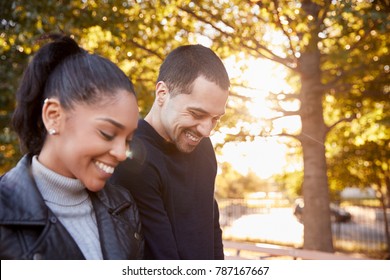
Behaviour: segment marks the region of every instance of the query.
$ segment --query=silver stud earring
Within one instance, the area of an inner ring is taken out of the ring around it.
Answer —
[[[54,135],[58,132],[53,128],[50,128],[48,131],[49,135]]]

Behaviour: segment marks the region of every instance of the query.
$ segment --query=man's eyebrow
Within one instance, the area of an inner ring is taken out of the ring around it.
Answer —
[[[208,115],[212,117],[221,117],[226,113],[224,112],[221,114],[214,116],[213,116],[208,112],[201,108],[195,107],[188,107],[187,110],[192,111],[196,111],[203,114]]]
[[[125,127],[124,125],[112,119],[108,118],[96,118],[99,120],[105,121],[110,123],[115,126],[121,129],[124,129]]]

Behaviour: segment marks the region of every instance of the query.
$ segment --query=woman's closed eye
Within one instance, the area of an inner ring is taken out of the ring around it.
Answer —
[[[115,135],[112,135],[105,132],[101,130],[99,130],[100,133],[106,140],[111,141],[115,138]]]

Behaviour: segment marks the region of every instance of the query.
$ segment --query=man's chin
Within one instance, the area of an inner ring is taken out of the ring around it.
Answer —
[[[194,151],[194,150],[197,146],[198,145],[193,146],[195,145],[190,145],[181,143],[177,143],[176,146],[179,151],[183,153],[190,153]]]

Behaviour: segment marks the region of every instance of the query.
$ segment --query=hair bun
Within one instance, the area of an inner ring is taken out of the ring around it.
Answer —
[[[73,55],[80,54],[86,51],[80,48],[76,42],[72,38],[68,36],[63,34],[52,33],[50,34],[46,34],[40,37],[39,40],[46,40],[48,39],[52,41],[42,47],[42,51],[38,52],[37,55],[38,57],[40,53],[44,53],[47,60],[45,61],[48,72],[50,72],[59,64],[65,59]]]

